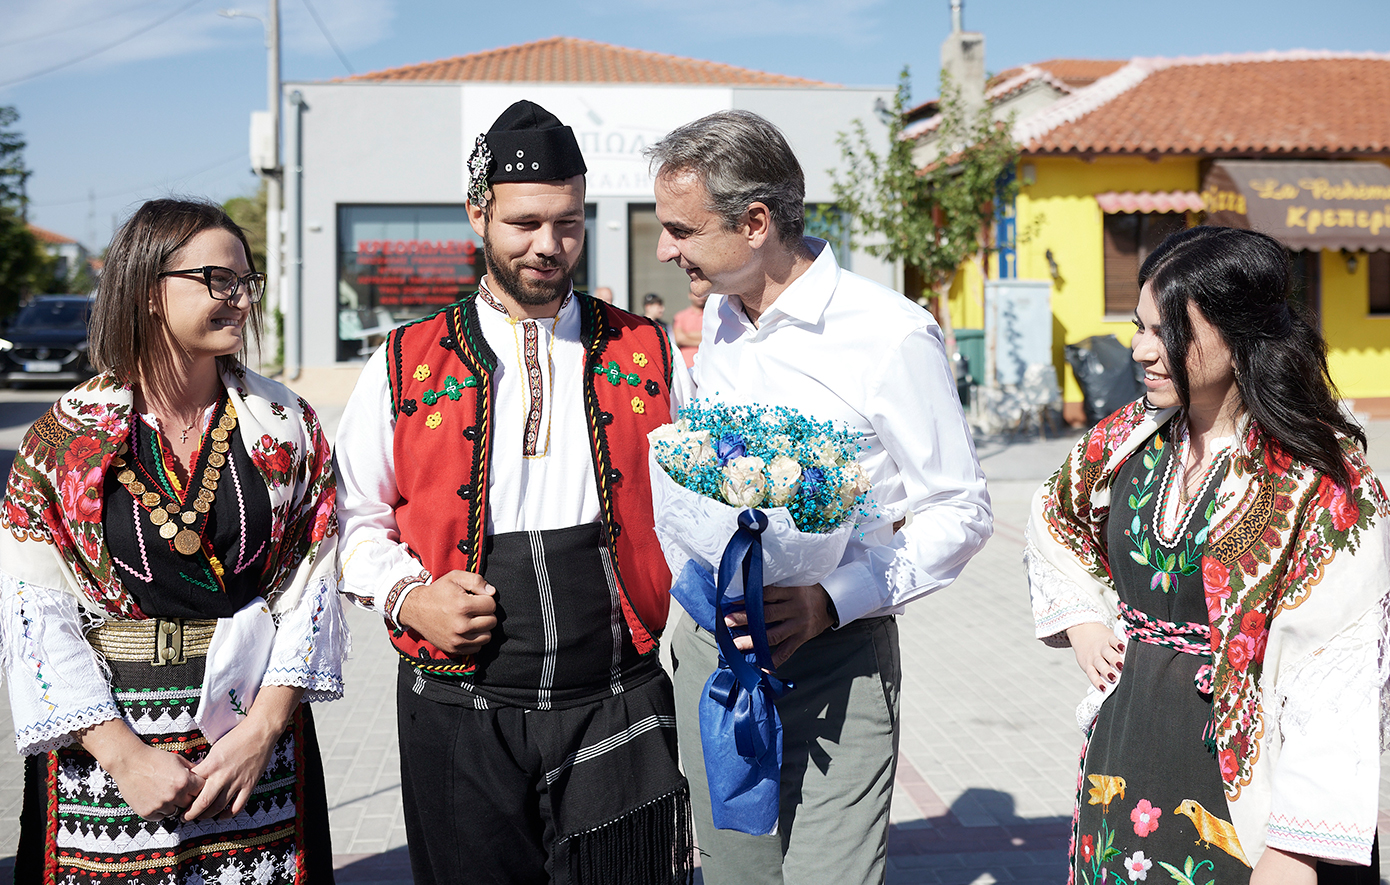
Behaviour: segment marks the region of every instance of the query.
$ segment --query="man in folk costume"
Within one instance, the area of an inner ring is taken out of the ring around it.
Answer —
[[[853,536],[837,569],[813,586],[764,588],[767,636],[778,675],[796,686],[777,705],[783,728],[778,832],[762,836],[714,828],[698,721],[700,697],[719,656],[715,638],[684,614],[674,628],[672,647],[681,739],[706,883],[883,882],[890,804],[897,752],[901,671],[895,619],[906,603],[952,583],[993,532],[989,499],[934,318],[900,294],[839,268],[828,242],[804,236],[804,177],[797,159],[777,127],[752,112],[727,110],[677,128],[654,146],[656,212],[663,229],[656,256],[687,271],[693,296],[709,295],[694,378],[699,396],[732,403],[754,402],[795,408],[818,420],[835,420],[860,435],[859,463],[871,479],[876,509]],[[729,626],[746,626],[747,613],[738,613]],[[741,650],[752,650],[748,636],[735,639]]]
[[[535,103],[520,101],[508,108],[478,141],[470,158],[469,219],[485,246],[487,273],[475,294],[393,332],[367,363],[341,421],[336,455],[343,474],[344,580],[353,601],[383,615],[400,659],[397,700],[404,804],[415,882],[683,882],[692,872],[688,787],[677,767],[672,688],[657,659],[657,638],[667,619],[671,578],[653,531],[645,435],[670,420],[689,393],[688,377],[657,324],[573,291],[570,278],[583,250],[585,165],[572,130]]]

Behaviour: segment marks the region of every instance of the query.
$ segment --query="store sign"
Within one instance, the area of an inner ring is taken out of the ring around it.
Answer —
[[[469,84],[461,87],[462,104],[463,182],[467,191],[467,161],[478,135],[486,131],[501,112],[517,100],[528,99],[540,104],[573,129],[587,165],[586,192],[587,197],[632,197],[651,200],[653,182],[644,150],[671,130],[715,111],[731,109],[733,98],[732,89],[673,85],[632,87],[585,84],[572,86],[495,84]]]
[[[1277,238],[1293,250],[1346,249],[1354,251],[1390,250],[1390,167],[1371,161],[1282,161],[1224,160],[1212,163],[1203,178],[1201,195],[1210,224],[1260,230]]]
[[[478,247],[470,240],[412,240],[359,240],[356,245],[354,274],[345,281],[360,289],[373,286],[376,305],[389,308],[450,304],[466,289],[477,284],[477,277],[474,262]]]

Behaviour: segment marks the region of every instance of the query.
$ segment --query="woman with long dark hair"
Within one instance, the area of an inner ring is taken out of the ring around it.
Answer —
[[[0,628],[18,749],[28,757],[15,882],[278,883],[332,882],[333,877],[322,769],[306,701],[338,698],[347,636],[337,592],[335,486],[328,446],[312,409],[289,390],[248,370],[237,360],[258,322],[264,275],[256,272],[244,233],[217,205],[195,200],[154,200],[140,207],[113,238],[91,316],[91,355],[101,374],[60,397],[27,434],[10,475],[0,519]]]
[[[1365,435],[1339,411],[1321,336],[1289,302],[1289,264],[1281,244],[1262,233],[1202,226],[1169,236],[1142,266],[1132,357],[1144,366],[1147,395],[1093,427],[1034,498],[1026,554],[1038,638],[1071,649],[1094,688],[1077,711],[1085,735],[1072,852],[1072,880],[1090,885],[1170,878],[1196,885],[1250,883],[1380,882],[1376,845],[1382,701],[1390,700],[1385,642],[1390,591],[1390,502],[1364,459]]]

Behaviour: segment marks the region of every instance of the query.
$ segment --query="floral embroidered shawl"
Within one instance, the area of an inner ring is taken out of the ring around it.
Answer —
[[[145,616],[113,570],[102,523],[104,476],[118,448],[131,432],[133,390],[104,372],[62,396],[28,431],[12,469],[0,515],[0,552],[5,570],[21,580],[74,593],[88,614],[101,619],[141,619]],[[272,509],[272,549],[265,568],[264,594],[274,613],[290,610],[309,585],[334,575],[337,528],[336,491],[329,448],[314,411],[293,392],[238,365],[222,378],[238,417],[244,443],[268,490]]]
[[[1386,608],[1390,603],[1390,503],[1359,448],[1345,440],[1343,446],[1352,481],[1350,495],[1328,477],[1293,459],[1248,419],[1240,427],[1230,466],[1219,487],[1201,562],[1215,667],[1213,709],[1218,759],[1234,824],[1252,863],[1263,850],[1270,813],[1272,771],[1289,725],[1281,720],[1300,670],[1311,668],[1355,630],[1359,642],[1370,634],[1380,645],[1369,657],[1379,688],[1377,754],[1385,745],[1387,700]],[[1067,645],[1065,629],[1087,621],[1115,625],[1118,599],[1111,578],[1106,532],[1114,476],[1127,457],[1141,448],[1178,410],[1146,411],[1141,400],[1118,411],[1089,431],[1035,498],[1028,528],[1027,561],[1038,637],[1053,645]],[[1374,807],[1368,825],[1374,835]]]

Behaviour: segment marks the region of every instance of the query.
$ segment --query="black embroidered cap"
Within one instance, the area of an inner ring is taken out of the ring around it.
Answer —
[[[537,182],[561,180],[586,173],[587,168],[572,129],[543,107],[528,100],[521,100],[508,107],[497,119],[487,133],[479,135],[469,161],[469,200],[475,205],[482,206],[487,188],[498,182]]]

